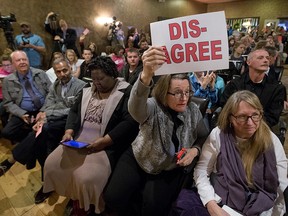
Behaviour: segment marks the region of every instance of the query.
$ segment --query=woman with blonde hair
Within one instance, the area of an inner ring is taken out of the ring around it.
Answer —
[[[234,93],[228,100],[219,117],[218,123],[218,127],[214,128],[204,144],[202,149],[202,153],[194,171],[194,178],[202,203],[207,209],[210,215],[228,216],[228,213],[221,206],[225,205],[225,207],[244,215],[283,215],[285,211],[283,192],[288,185],[287,172],[287,159],[281,143],[275,134],[273,134],[263,118],[263,109],[257,96],[253,93],[246,90],[242,90]]]
[[[76,54],[74,50],[72,49],[67,49],[66,52],[65,56],[68,61],[70,68],[71,66],[72,75],[73,77],[77,77],[78,78],[80,74],[80,67],[81,63],[79,64],[77,55]]]

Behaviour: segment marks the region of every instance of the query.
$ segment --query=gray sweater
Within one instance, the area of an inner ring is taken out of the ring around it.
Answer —
[[[196,104],[191,102],[187,107],[186,111],[182,113],[178,113],[177,117],[181,122],[181,123],[176,132],[179,142],[179,149],[175,149],[175,145],[172,141],[172,138],[174,123],[171,116],[166,108],[160,106],[154,98],[148,98],[151,86],[144,86],[141,82],[139,77],[132,89],[128,104],[129,111],[133,118],[140,123],[140,131],[132,145],[133,152],[138,163],[145,172],[152,174],[157,174],[164,170],[170,170],[177,167],[176,162],[175,153],[179,151],[181,147],[190,148],[196,145],[198,149],[201,149],[203,142],[199,143],[196,142],[197,139],[208,135],[208,132],[204,124],[201,113]]]
[[[46,98],[45,102],[43,106],[40,110],[41,111],[45,112],[48,120],[51,119],[56,119],[61,118],[68,115],[70,109],[79,95],[81,90],[85,87],[87,83],[79,79],[73,77],[67,84],[67,91],[64,98],[63,98],[61,94],[62,88],[60,81],[57,79],[54,83],[49,92],[49,93]]]

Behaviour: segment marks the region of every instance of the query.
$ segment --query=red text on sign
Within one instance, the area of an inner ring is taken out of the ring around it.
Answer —
[[[169,25],[169,29],[170,39],[172,40],[176,40],[182,37],[185,38],[186,38],[190,37],[195,38],[199,37],[201,33],[201,28],[197,25],[199,25],[199,21],[194,19],[188,22],[188,24],[187,25],[187,21],[182,21],[181,24],[177,23],[170,23]]]
[[[171,48],[170,52],[168,51],[166,47],[165,47],[164,51],[166,52],[167,60],[167,64],[171,64],[171,62],[177,63],[188,62],[196,62],[200,61],[217,60],[222,59],[221,48],[221,40],[215,40],[211,41],[206,41],[195,43],[187,43],[183,45],[181,44],[174,44]]]

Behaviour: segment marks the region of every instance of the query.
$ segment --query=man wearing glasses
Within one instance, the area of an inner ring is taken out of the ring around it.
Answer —
[[[8,55],[2,55],[1,58],[0,76],[0,99],[1,103],[3,99],[2,90],[2,82],[4,78],[5,77],[14,72],[14,66],[13,68],[11,57]]]

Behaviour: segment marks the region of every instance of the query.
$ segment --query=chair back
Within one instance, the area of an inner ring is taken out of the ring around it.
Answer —
[[[208,106],[209,100],[208,98],[202,98],[193,96],[191,100],[193,102],[196,104],[202,114],[202,116],[204,116],[206,112]]]
[[[281,81],[284,70],[284,67],[282,66],[279,66],[275,67],[275,74],[276,72],[278,82],[280,82]]]

